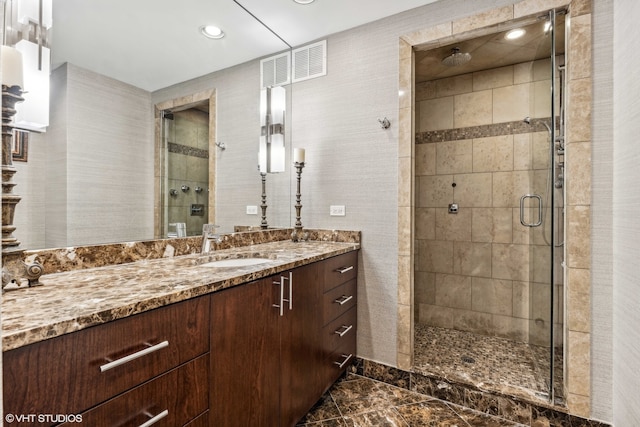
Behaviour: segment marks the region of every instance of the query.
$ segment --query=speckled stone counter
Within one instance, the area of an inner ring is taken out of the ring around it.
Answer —
[[[130,263],[91,268],[79,269],[44,275],[39,279],[43,286],[17,290],[4,293],[2,304],[2,335],[3,351],[9,350],[78,330],[227,288],[313,262],[358,249],[360,243],[318,240],[295,243],[289,240],[275,241],[219,250],[203,255],[199,253],[158,259],[146,259]],[[254,257],[269,258],[267,262],[261,264],[241,267],[213,267],[202,265],[212,261],[230,258],[250,258]]]

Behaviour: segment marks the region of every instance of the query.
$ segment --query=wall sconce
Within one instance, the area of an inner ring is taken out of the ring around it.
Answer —
[[[286,90],[282,87],[269,87],[261,90],[260,107],[261,133],[259,147],[259,167],[260,173],[276,173],[285,171],[285,122],[286,100]]]
[[[5,38],[4,44],[13,46],[22,53],[24,65],[24,96],[25,101],[18,106],[14,122],[16,128],[39,132],[44,132],[49,124],[49,94],[50,64],[49,31],[52,26],[52,0],[13,0],[5,2],[5,16],[7,20],[4,30]]]
[[[25,85],[24,102],[17,107],[17,113],[15,117],[15,127],[31,131],[40,132],[45,132],[49,124],[49,103],[50,81],[50,49],[38,45],[27,40],[23,40],[15,44],[16,49],[23,53],[25,74],[24,79]],[[38,69],[39,58],[41,58],[41,69]]]

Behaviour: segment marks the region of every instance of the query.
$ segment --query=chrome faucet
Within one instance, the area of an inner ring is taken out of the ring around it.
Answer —
[[[215,234],[215,229],[221,226],[214,224],[203,224],[203,237],[201,253],[203,254],[209,252],[211,248],[211,243],[212,239],[215,243],[222,243],[222,236],[216,233]]]

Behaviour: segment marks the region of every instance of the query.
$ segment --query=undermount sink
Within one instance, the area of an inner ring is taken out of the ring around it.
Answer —
[[[200,265],[203,267],[239,267],[256,265],[272,261],[271,259],[265,258],[235,258],[231,259],[224,259],[208,262]]]

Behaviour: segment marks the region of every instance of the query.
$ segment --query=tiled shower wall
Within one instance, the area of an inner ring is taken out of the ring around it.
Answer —
[[[415,157],[413,118],[415,111],[415,97],[412,85],[413,73],[413,47],[428,43],[434,45],[444,39],[453,38],[465,39],[465,33],[557,7],[569,6],[567,67],[568,71],[566,158],[567,193],[566,208],[567,241],[565,245],[566,258],[567,318],[565,336],[565,394],[569,411],[573,414],[588,417],[591,412],[591,266],[590,262],[591,232],[591,122],[592,100],[592,6],[590,0],[525,0],[514,4],[467,17],[404,35],[400,41],[400,61],[399,86],[404,96],[400,96],[398,165],[400,171],[412,171]],[[398,271],[398,367],[411,369],[413,305],[413,264],[413,212],[414,208],[413,173],[398,174],[399,177],[398,214],[398,240],[399,246]]]
[[[185,223],[188,236],[202,234],[202,225],[208,222],[208,208],[209,176],[208,172],[209,154],[209,113],[195,109],[174,112],[174,120],[165,119],[167,124],[168,160],[168,174],[167,191],[174,188],[177,192],[176,196],[167,195],[165,199],[167,201],[168,217],[167,223]],[[202,215],[191,215],[191,204],[202,205]],[[182,191],[182,186],[188,186],[188,191]],[[169,227],[169,231],[174,231],[175,227]],[[197,187],[201,188],[201,192],[196,192]]]
[[[414,317],[419,323],[501,337],[542,345],[549,345],[550,292],[549,209],[545,209],[543,225],[534,229],[520,225],[520,195],[534,193],[543,196],[543,206],[549,206],[548,187],[549,133],[536,119],[550,123],[550,60],[540,60],[416,84],[416,257]],[[534,223],[538,216],[537,208],[529,208],[524,217]],[[562,306],[561,276],[556,289],[556,302]],[[450,202],[459,204],[458,214],[447,213]],[[534,119],[531,125],[522,122],[527,115]],[[556,190],[556,197],[561,196],[561,190]]]

